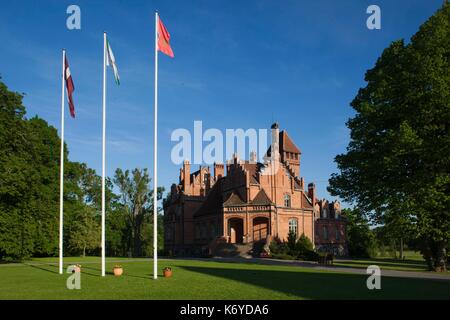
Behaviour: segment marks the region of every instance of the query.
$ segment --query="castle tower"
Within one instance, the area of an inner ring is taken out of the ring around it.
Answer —
[[[281,161],[287,164],[287,165],[296,177],[300,178],[300,158],[301,152],[289,136],[285,130],[280,133],[280,149]]]

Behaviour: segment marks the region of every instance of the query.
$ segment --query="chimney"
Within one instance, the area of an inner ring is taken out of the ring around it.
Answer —
[[[238,153],[233,153],[232,158],[233,158],[232,162],[235,166],[236,165],[239,163],[239,157]]]
[[[210,172],[209,167],[206,167],[206,169],[207,169],[204,177],[205,185],[205,195],[207,195],[208,194],[210,189],[211,189],[211,176]]]
[[[250,163],[256,163],[257,161],[257,153],[255,151],[251,151],[253,152],[250,152]]]
[[[309,183],[308,186],[308,196],[312,201],[313,206],[315,205],[316,199],[316,195],[315,184],[313,183]]]
[[[271,127],[272,136],[271,153],[271,159],[277,161],[279,161],[279,126],[277,122],[275,122]]]
[[[216,182],[219,178],[220,178],[224,176],[224,164],[220,164],[214,163],[214,178]]]
[[[190,188],[190,182],[191,184],[190,177],[190,164],[189,160],[185,160],[183,164],[183,176],[184,180],[183,187],[185,193],[188,193]]]
[[[200,180],[200,185],[201,187],[204,186],[204,173],[202,169],[202,167],[203,166],[199,165],[199,169],[198,172],[199,170]]]

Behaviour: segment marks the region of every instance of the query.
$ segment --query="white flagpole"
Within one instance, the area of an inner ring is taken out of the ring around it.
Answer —
[[[158,187],[157,178],[157,126],[158,104],[158,47],[158,12],[155,12],[155,81],[154,104],[154,169],[153,167],[154,175],[154,181],[153,185],[154,189],[153,200],[154,228],[153,232],[154,242],[153,246],[154,252],[153,263],[154,267],[153,274],[153,278],[157,280],[157,185]]]
[[[101,263],[102,267],[101,274],[103,278],[105,275],[105,162],[106,150],[105,146],[106,128],[106,32],[104,32],[104,42],[103,81],[103,113],[102,144],[102,195],[101,230]]]
[[[60,160],[60,205],[59,228],[59,274],[63,274],[63,186],[64,176],[63,178],[64,172],[64,109],[65,101],[64,103],[65,95],[65,57],[66,53],[64,48],[62,51],[62,84],[61,107],[61,137]]]

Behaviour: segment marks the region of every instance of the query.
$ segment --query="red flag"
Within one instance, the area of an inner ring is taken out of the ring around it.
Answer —
[[[68,101],[70,112],[71,117],[75,119],[75,111],[72,93],[73,93],[75,89],[74,86],[68,62],[67,57],[65,58],[65,62],[64,71],[65,69],[64,75],[66,87]]]
[[[159,16],[158,17],[158,50],[169,56],[173,58],[174,54],[171,47],[169,43],[170,39],[170,35]]]

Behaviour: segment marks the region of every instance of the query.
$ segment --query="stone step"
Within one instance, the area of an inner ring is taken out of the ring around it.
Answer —
[[[213,256],[220,257],[233,257],[252,258],[253,248],[254,244],[253,243],[243,244],[238,244],[222,243],[218,245],[217,246],[213,253]]]

